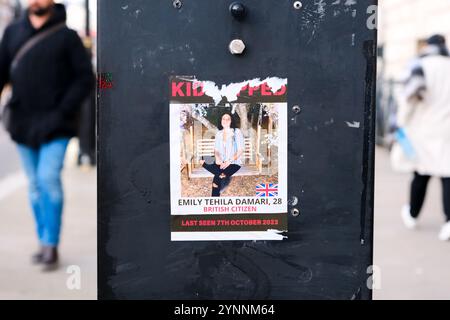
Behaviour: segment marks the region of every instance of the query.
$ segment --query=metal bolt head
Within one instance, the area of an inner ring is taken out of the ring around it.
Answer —
[[[246,46],[245,45],[243,41],[239,39],[235,39],[231,41],[229,45],[229,49],[232,54],[237,55],[242,54],[244,51]]]
[[[288,205],[291,206],[296,206],[298,203],[298,198],[296,196],[292,196],[288,201]]]
[[[301,110],[300,106],[296,105],[295,104],[292,108],[293,112],[297,114],[301,112]]]
[[[235,19],[239,20],[243,20],[245,17],[247,13],[246,8],[242,3],[238,2],[234,2],[230,5],[229,10],[230,12]]]
[[[291,208],[291,215],[294,217],[298,217],[300,214],[299,210],[297,208],[293,208],[292,210]]]
[[[295,1],[293,5],[294,9],[298,10],[302,8],[303,5],[301,1]]]
[[[181,8],[182,4],[181,0],[174,0],[173,3],[174,8],[179,9]]]

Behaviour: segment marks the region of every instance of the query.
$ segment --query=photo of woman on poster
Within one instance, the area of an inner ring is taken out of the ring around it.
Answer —
[[[287,97],[287,80],[275,77],[216,86],[213,81],[200,81],[188,76],[171,77],[171,97],[169,109],[170,130],[170,165],[171,241],[267,240],[283,240],[287,227],[287,139],[288,112]],[[194,95],[194,87],[198,89]]]
[[[256,103],[240,103],[231,105],[197,104],[180,104],[174,105],[174,111],[180,124],[174,127],[178,132],[180,151],[176,153],[180,155],[179,182],[182,198],[231,197],[255,197],[261,194],[256,190],[264,185],[278,185],[278,139],[279,109],[285,106],[281,104],[271,103],[264,104]]]
[[[227,112],[221,116],[218,128],[219,130],[215,137],[215,144],[214,148],[215,162],[208,164],[202,159],[200,163],[205,169],[214,175],[212,183],[212,197],[220,197],[220,194],[230,183],[232,176],[241,169],[242,161],[242,155],[244,151],[244,137],[240,129],[236,127],[232,114]]]

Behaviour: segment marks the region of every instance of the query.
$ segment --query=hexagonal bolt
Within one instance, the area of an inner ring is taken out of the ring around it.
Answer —
[[[238,55],[243,53],[246,47],[243,41],[239,39],[235,39],[230,42],[229,47],[230,52],[234,55]]]

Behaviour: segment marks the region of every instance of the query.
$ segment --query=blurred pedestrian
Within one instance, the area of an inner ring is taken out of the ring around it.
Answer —
[[[62,4],[55,4],[53,0],[28,0],[28,7],[23,17],[7,27],[0,45],[0,94],[5,84],[10,83],[14,92],[7,106],[7,116],[6,125],[11,137],[17,144],[23,165],[29,181],[29,196],[36,223],[37,233],[41,248],[33,257],[33,263],[43,264],[43,270],[52,270],[57,266],[63,206],[63,193],[61,177],[66,148],[70,138],[76,135],[78,114],[82,103],[89,93],[95,81],[91,64],[87,53],[77,33],[66,26],[66,10]]]
[[[394,168],[403,171],[408,171],[414,174],[410,190],[410,204],[404,206],[401,213],[403,221],[408,228],[416,228],[417,220],[423,205],[428,183],[432,176],[441,178],[443,191],[443,204],[446,221],[439,234],[439,239],[446,241],[450,240],[450,59],[444,36],[435,35],[426,40],[426,44],[421,50],[419,58],[413,65],[405,85],[405,103],[400,108],[398,117],[399,133],[399,138],[392,151],[392,161]]]

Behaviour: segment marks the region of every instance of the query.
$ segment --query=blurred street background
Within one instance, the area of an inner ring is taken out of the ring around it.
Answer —
[[[416,300],[423,299],[450,299],[450,275],[448,271],[450,267],[450,243],[439,241],[437,235],[444,221],[441,197],[441,184],[439,179],[433,179],[430,184],[423,210],[419,220],[419,227],[413,231],[405,228],[400,217],[400,209],[408,200],[409,184],[412,177],[407,174],[401,174],[393,172],[390,165],[388,149],[378,147],[376,154],[374,245],[374,265],[380,268],[380,289],[373,290],[373,296],[375,300],[386,299]]]
[[[97,299],[97,211],[96,204],[97,190],[95,166],[90,165],[92,159],[80,158],[80,142],[78,138],[72,139],[67,151],[62,180],[65,188],[65,208],[63,216],[62,237],[60,247],[60,266],[56,272],[43,273],[38,266],[33,266],[30,262],[30,256],[38,250],[34,223],[27,195],[28,188],[26,178],[15,146],[0,123],[0,214],[2,221],[0,225],[0,299],[47,299],[52,300],[69,299]],[[95,67],[96,55],[95,51],[96,29],[96,0],[67,0],[57,2],[65,4],[67,12],[67,25],[77,31],[87,49],[92,52],[92,62]],[[26,1],[12,0],[0,0],[0,38],[9,22],[18,17],[26,7]],[[83,116],[84,125],[88,127],[93,126],[94,117]],[[91,139],[95,139],[95,132],[87,132]],[[86,109],[95,107],[87,102]],[[75,280],[72,276],[80,274],[80,278]]]
[[[432,179],[423,210],[419,219],[419,228],[413,232],[405,228],[400,217],[401,207],[409,201],[409,186],[413,175],[395,173],[390,166],[389,150],[393,141],[393,127],[395,123],[399,97],[411,63],[418,54],[425,40],[433,34],[442,34],[450,42],[450,2],[446,0],[425,1],[421,0],[379,0],[378,38],[377,129],[377,140],[378,146],[376,154],[375,187],[374,264],[379,267],[381,278],[381,290],[374,290],[374,299],[450,299],[450,243],[439,241],[437,237],[440,228],[444,222],[442,200],[442,188],[439,179]]]
[[[411,176],[393,172],[390,165],[389,150],[392,143],[392,127],[395,122],[398,96],[408,66],[416,55],[420,46],[427,37],[437,33],[444,34],[450,42],[450,0],[379,0],[379,31],[378,78],[377,107],[377,139],[376,166],[374,264],[379,267],[381,288],[374,291],[374,299],[450,299],[450,243],[438,241],[437,234],[443,222],[441,198],[441,185],[438,179],[432,180],[423,212],[419,220],[419,228],[413,232],[404,228],[400,216],[400,209],[408,200],[408,190]],[[79,145],[76,139],[71,142],[67,156],[63,178],[66,189],[67,202],[63,225],[62,254],[62,267],[55,273],[43,274],[29,263],[29,257],[36,248],[33,222],[27,199],[27,184],[14,145],[4,131],[0,128],[0,214],[2,221],[0,225],[0,299],[96,299],[96,171],[94,167],[84,170],[79,165],[78,153]],[[77,30],[91,48],[95,63],[96,11],[96,0],[60,1],[67,6],[69,27]],[[0,0],[0,36],[6,26],[21,10],[19,0]],[[81,267],[81,290],[69,290],[66,283],[70,275],[66,269],[73,265]]]
[[[96,169],[81,170],[77,165],[77,156],[78,148],[76,139],[72,141],[67,152],[63,177],[63,182],[65,186],[66,208],[63,218],[63,234],[60,248],[61,256],[60,268],[56,272],[42,273],[38,267],[30,264],[30,257],[38,248],[34,228],[34,223],[27,199],[27,183],[26,178],[22,171],[15,146],[9,141],[9,136],[0,128],[0,158],[2,162],[0,173],[0,214],[2,221],[0,228],[0,300],[19,299],[47,299],[51,300],[68,299],[96,299],[97,295],[96,222]],[[70,286],[70,277],[73,273],[71,266],[79,267],[81,277],[80,282],[81,287],[74,289]]]

